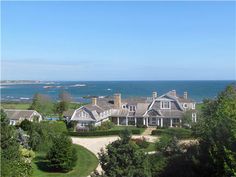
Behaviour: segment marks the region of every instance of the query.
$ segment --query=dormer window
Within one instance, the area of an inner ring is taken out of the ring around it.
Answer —
[[[136,107],[132,105],[130,107],[129,105],[129,110],[133,112],[137,109],[134,108]]]
[[[161,109],[171,109],[171,102],[169,101],[161,101]]]

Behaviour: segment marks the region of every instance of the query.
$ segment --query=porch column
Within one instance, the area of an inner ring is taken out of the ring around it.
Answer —
[[[157,118],[157,125],[159,126],[160,125],[159,118]]]
[[[120,120],[119,122],[119,117],[117,117],[117,125],[121,125],[119,124]]]
[[[145,125],[145,118],[143,116],[143,125]]]
[[[126,116],[126,127],[128,124],[128,118]]]
[[[182,127],[182,120],[183,119],[179,118],[180,127]]]
[[[137,118],[136,117],[134,118],[135,122],[135,127],[137,123]]]
[[[161,118],[161,127],[163,127],[163,118]]]
[[[170,127],[173,127],[172,122],[173,121],[171,117],[170,119]]]
[[[148,118],[146,118],[146,124],[148,128]]]

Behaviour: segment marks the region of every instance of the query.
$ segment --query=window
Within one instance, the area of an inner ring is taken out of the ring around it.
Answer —
[[[162,101],[161,104],[161,109],[170,109],[171,105],[171,102],[169,101]]]
[[[125,109],[126,107],[126,105],[122,105],[122,108]]]
[[[135,111],[135,109],[136,111],[135,106],[132,105],[128,108],[130,108],[130,111]]]
[[[192,113],[192,121],[195,122],[196,122],[196,113]]]
[[[195,103],[192,104],[192,109],[195,109]]]
[[[188,106],[185,102],[183,105],[184,108],[188,108]]]

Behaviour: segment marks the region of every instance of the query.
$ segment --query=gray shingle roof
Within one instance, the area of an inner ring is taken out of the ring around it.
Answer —
[[[26,118],[26,119],[31,117],[32,115],[35,111],[36,110],[16,110],[10,109],[12,110],[8,109],[6,109],[4,110],[7,115],[8,118],[14,120],[19,120],[21,118]]]

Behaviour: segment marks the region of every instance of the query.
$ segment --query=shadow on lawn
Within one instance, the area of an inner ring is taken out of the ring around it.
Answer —
[[[66,173],[66,172],[59,169],[57,169],[49,167],[49,163],[48,160],[46,160],[44,156],[38,156],[36,157],[35,158],[35,163],[37,166],[39,170],[50,173],[50,172],[53,173],[57,172],[60,173]]]

